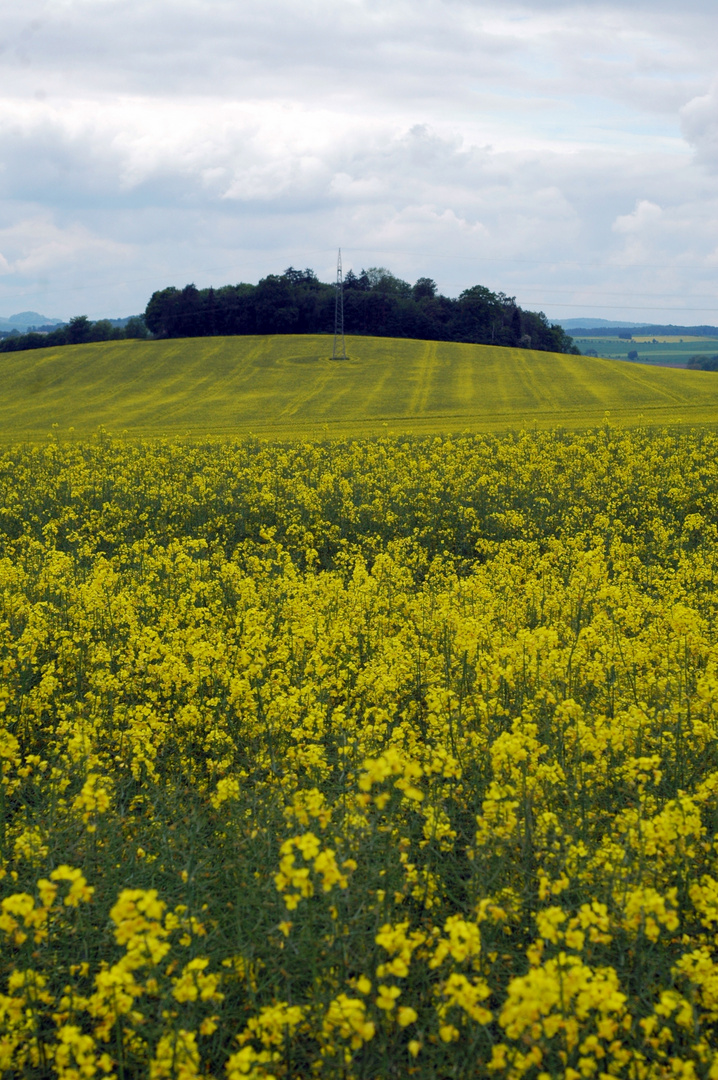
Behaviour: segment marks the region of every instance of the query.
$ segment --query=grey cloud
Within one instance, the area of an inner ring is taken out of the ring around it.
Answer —
[[[6,86],[66,96],[81,85],[96,92],[248,98],[293,96],[316,101],[334,100],[350,108],[363,100],[382,100],[385,111],[394,103],[416,101],[461,106],[478,86],[490,86],[495,79],[511,80],[511,87],[530,94],[545,86],[650,99],[653,85],[659,102],[666,96],[665,83],[677,88],[667,101],[669,108],[690,72],[688,98],[716,59],[711,35],[699,34],[703,8],[689,1],[680,11],[654,3],[650,22],[641,5],[595,3],[578,7],[547,3],[521,4],[391,0],[382,4],[359,0],[338,5],[327,0],[268,0],[254,5],[202,0],[90,2],[47,3],[31,0],[27,12],[18,7],[10,13],[5,30],[8,51],[0,64]],[[12,58],[21,46],[30,65],[20,70]],[[29,34],[34,14],[37,30]]]
[[[309,264],[328,277],[338,241],[354,263],[383,261],[408,278],[429,274],[454,293],[478,280],[540,304],[605,303],[685,303],[711,287],[717,240],[710,220],[714,199],[703,166],[718,161],[715,96],[708,92],[715,64],[711,6],[688,0],[677,13],[673,2],[472,2],[468,0],[305,0],[268,0],[251,6],[228,0],[30,0],[6,13],[0,67],[0,304],[74,313],[114,314],[138,310],[155,286],[256,278],[288,264]]]
[[[85,255],[105,266],[115,257],[122,289],[114,295],[133,298],[130,310],[142,307],[153,287],[195,279],[199,284],[257,276],[291,263],[309,264],[326,273],[335,245],[341,241],[353,263],[385,262],[410,279],[429,272],[450,292],[480,280],[542,306],[579,303],[575,296],[593,295],[596,303],[619,304],[637,292],[637,308],[659,290],[662,302],[667,287],[662,265],[671,258],[699,266],[699,271],[673,273],[673,288],[680,292],[712,277],[711,255],[717,238],[705,227],[702,189],[695,177],[678,175],[670,157],[638,158],[612,153],[498,152],[464,143],[458,136],[444,138],[426,125],[329,141],[307,169],[294,159],[294,184],[287,188],[286,170],[277,167],[274,144],[240,142],[226,157],[227,167],[215,189],[202,181],[202,169],[217,156],[210,149],[190,162],[179,145],[173,161],[159,161],[157,173],[146,173],[136,189],[117,193],[114,210],[98,208],[84,214],[86,231],[71,244],[49,243],[42,256],[46,268],[57,251],[57,270]],[[20,285],[32,276],[33,260],[21,255],[22,239],[35,241],[37,218],[29,218],[31,228],[17,230],[11,250],[7,233],[0,233],[0,249]],[[636,191],[661,210],[649,221],[639,212],[632,228]],[[71,297],[58,294],[47,301],[68,315]],[[108,153],[118,155],[117,142],[108,136]],[[7,272],[0,282],[0,298],[10,285]],[[75,144],[77,172],[82,173],[83,158]],[[122,170],[122,161],[115,155],[112,168]],[[101,280],[96,287],[97,305],[103,291]],[[656,268],[635,268],[638,263],[656,264]]]
[[[685,105],[681,112],[682,126],[685,137],[695,149],[697,160],[712,171],[718,170],[718,84],[715,84],[707,94],[695,97]]]

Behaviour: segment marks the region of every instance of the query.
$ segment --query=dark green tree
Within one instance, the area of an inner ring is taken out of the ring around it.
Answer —
[[[71,318],[67,328],[67,333],[68,343],[73,344],[79,344],[87,342],[91,340],[91,323],[89,319],[85,314]]]

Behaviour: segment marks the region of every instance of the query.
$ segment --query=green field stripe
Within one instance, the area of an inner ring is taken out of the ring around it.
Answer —
[[[425,342],[422,349],[418,355],[418,361],[413,391],[409,402],[408,415],[413,416],[421,416],[431,411],[434,403],[433,388],[433,377],[437,362],[437,342]],[[442,370],[446,379],[449,377],[450,367],[450,361],[447,356],[442,365]]]

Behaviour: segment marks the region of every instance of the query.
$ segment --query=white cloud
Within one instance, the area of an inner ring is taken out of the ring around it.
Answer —
[[[48,271],[60,273],[91,259],[95,265],[104,263],[110,267],[131,257],[132,251],[131,247],[92,233],[82,225],[73,224],[65,228],[59,227],[45,215],[21,220],[8,227],[0,229],[0,268],[3,273],[10,273],[24,277]]]
[[[661,219],[663,212],[660,206],[646,199],[638,201],[632,213],[618,216],[613,225],[613,229],[616,233],[637,235],[641,233],[647,228],[652,230]]]
[[[678,12],[672,0],[584,0],[508,0],[304,0],[267,0],[253,6],[226,0],[29,0],[4,12],[0,69],[0,315],[22,295],[24,306],[64,313],[118,314],[142,308],[152,288],[194,280],[199,284],[258,276],[294,264],[311,265],[328,278],[339,241],[358,265],[381,262],[407,277],[429,274],[451,293],[479,280],[557,314],[577,314],[573,303],[602,314],[698,305],[709,299],[718,248],[710,171],[718,165],[718,91],[710,89],[715,69],[714,0],[686,0]]]

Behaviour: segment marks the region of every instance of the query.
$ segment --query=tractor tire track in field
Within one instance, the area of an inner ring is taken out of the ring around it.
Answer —
[[[437,342],[424,342],[424,347],[419,356],[418,376],[410,402],[408,412],[408,416],[420,416],[432,411],[431,407],[433,402],[432,388],[437,365]],[[448,365],[442,365],[445,371]]]
[[[480,345],[362,337],[347,339],[348,361],[331,361],[331,340],[326,336],[269,336],[108,342],[5,354],[2,359],[3,394],[0,398],[0,436],[5,442],[45,436],[55,423],[61,431],[74,427],[78,435],[103,427],[112,432],[159,435],[271,433],[274,437],[307,437],[307,433],[381,433],[388,424],[393,431],[499,430],[533,425],[593,426],[608,412],[623,423],[718,423],[718,376],[712,373]]]

